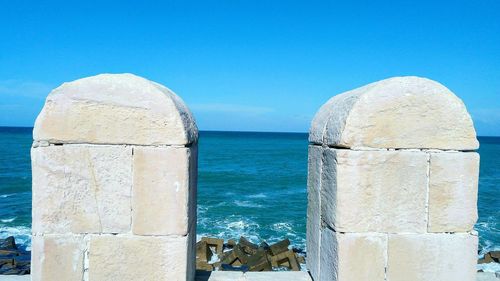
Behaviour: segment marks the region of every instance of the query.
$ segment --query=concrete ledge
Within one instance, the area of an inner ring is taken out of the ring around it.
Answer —
[[[213,272],[197,272],[196,281],[258,281],[262,280],[285,281],[312,281],[312,280],[307,272],[251,272],[244,274],[240,272],[230,272],[217,271]],[[30,275],[17,276],[15,275],[0,275],[0,281],[31,281]],[[478,272],[477,277],[477,281],[499,281],[500,277],[496,277],[495,273],[485,272]]]
[[[30,281],[31,279],[31,275],[0,275],[0,281]]]
[[[477,275],[477,281],[500,281],[500,275],[499,273],[485,272],[478,272]]]
[[[196,281],[270,281],[268,280],[277,281],[312,281],[311,277],[310,277],[308,272],[303,271],[295,272],[250,272],[244,273],[240,272],[220,271],[207,272],[201,271],[197,271]]]

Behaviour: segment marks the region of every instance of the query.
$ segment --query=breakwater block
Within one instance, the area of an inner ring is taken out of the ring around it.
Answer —
[[[204,241],[209,246],[207,247],[213,248],[211,247],[215,248],[215,252],[217,255],[221,255],[223,251],[224,240],[223,239],[213,238],[204,237],[200,240],[203,242]]]
[[[296,249],[289,250],[290,243],[289,239],[285,239],[274,244],[270,245],[264,241],[258,245],[251,242],[244,237],[240,237],[237,244],[235,240],[230,240],[226,243],[221,239],[203,237],[197,244],[197,255],[196,266],[197,270],[206,271],[220,270],[225,271],[250,271],[254,272],[278,270],[300,271],[300,264],[305,262],[305,258],[297,253]],[[218,260],[213,262],[213,254],[217,254]]]
[[[252,243],[242,236],[239,240],[239,245],[242,250],[247,254],[251,255],[256,253],[259,247],[255,244]]]
[[[30,268],[31,252],[20,249],[16,245],[14,237],[10,236],[5,239],[0,239],[0,275],[21,275],[30,274]]]
[[[201,241],[197,243],[196,244],[196,259],[197,261],[206,262],[210,261],[213,254],[213,253],[210,248],[206,241]]]
[[[299,271],[300,267],[296,257],[296,254],[292,251],[288,250],[290,251],[283,252],[277,255],[271,257],[271,262],[273,267],[280,267],[284,266],[287,267],[293,271]]]
[[[495,262],[498,263],[500,262],[500,251],[492,251],[485,254],[484,257],[478,260],[478,264],[491,263]]]
[[[289,239],[284,239],[286,240],[283,240],[270,246],[270,250],[272,253],[272,255],[277,255],[286,251],[288,251],[288,246],[289,248],[290,243]]]

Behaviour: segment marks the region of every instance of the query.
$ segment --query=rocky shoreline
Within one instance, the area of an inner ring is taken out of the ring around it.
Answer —
[[[478,264],[491,263],[500,263],[500,251],[492,251],[487,253],[486,253],[482,259],[481,257],[478,261]]]
[[[196,269],[203,271],[240,271],[244,272],[251,271],[301,271],[301,264],[305,264],[305,252],[300,249],[294,248],[290,249],[290,240],[286,239],[270,245],[264,241],[258,245],[251,242],[242,235],[237,243],[233,238],[229,240],[225,244],[223,239],[204,237],[196,244]]]
[[[31,252],[21,249],[16,245],[14,236],[10,236],[5,239],[0,239],[0,275],[23,275],[30,274],[30,268]]]

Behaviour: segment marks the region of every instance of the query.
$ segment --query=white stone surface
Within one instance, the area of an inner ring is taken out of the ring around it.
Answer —
[[[32,158],[33,192],[32,229],[33,233],[121,233],[130,231],[131,215],[132,161],[132,148],[127,146],[85,145],[64,145],[32,148]]]
[[[97,235],[91,237],[90,241],[89,256],[89,281],[97,281],[101,280],[112,281],[136,280],[175,281],[186,281],[188,274],[187,263],[188,236],[178,237],[129,236]]]
[[[248,272],[244,274],[245,281],[311,281],[310,275],[306,272]]]
[[[33,281],[65,280],[66,281],[79,281],[83,280],[84,263],[83,262],[85,246],[83,236],[67,235],[52,235],[38,236],[34,235],[32,239],[31,276]]]
[[[431,153],[430,164],[429,199],[429,232],[464,232],[471,231],[478,218],[477,209],[478,175],[479,177],[479,153],[468,152],[466,153]]]
[[[451,280],[472,281],[476,280],[477,246],[478,241],[477,236],[465,233],[457,233],[453,234],[390,234],[388,246],[388,260],[387,281],[447,281]]]
[[[320,194],[322,167],[322,158],[323,148],[319,146],[310,145],[308,155],[308,194],[307,217],[307,223],[306,240],[308,253],[306,266],[316,280],[319,276],[319,252],[321,239],[320,238],[321,217]]]
[[[320,256],[320,277],[313,280],[326,281],[334,280],[345,281],[353,280],[360,281],[385,281],[385,272],[387,245],[387,234],[369,233],[360,234],[350,233],[337,233],[327,228],[322,230],[322,244]]]
[[[478,272],[477,275],[477,281],[500,281],[500,273],[498,274],[487,272]]]
[[[321,210],[320,208],[321,216],[321,222],[333,229],[337,229],[339,216],[338,211],[338,198],[337,193],[340,191],[337,189],[338,183],[338,169],[337,150],[335,149],[325,148],[322,157],[321,185],[320,200]]]
[[[285,276],[289,279],[282,279],[288,281],[313,281],[306,272],[292,272],[293,276],[286,275],[282,275],[282,273],[278,272],[274,275],[269,276],[272,273],[262,272],[258,273],[263,276],[268,276],[270,281],[280,280],[281,276]],[[242,281],[238,278],[234,279],[232,272],[224,271],[218,271],[217,274],[212,275],[207,278],[196,279],[196,281]],[[4,275],[0,277],[0,281],[27,281],[31,280],[31,275]],[[500,280],[500,278],[495,277],[495,273],[483,272],[478,272],[476,281],[496,281]],[[457,279],[453,281],[458,281]]]
[[[422,77],[396,77],[382,80],[336,96],[331,99],[320,109],[312,122],[309,142],[334,146],[357,148],[367,147],[374,148],[425,148],[467,150],[477,149],[479,144],[477,140],[472,121],[462,101],[449,90],[437,82]]]
[[[230,276],[232,272],[223,272],[221,271],[217,274],[213,274],[213,276],[208,277],[208,279],[204,278],[200,279],[196,279],[196,281],[240,281],[239,279],[235,279]],[[28,281],[32,280],[30,275],[15,276],[16,275],[5,275],[0,277],[0,281]],[[296,281],[294,280],[303,281],[301,280],[308,281],[312,281],[312,280],[307,273],[299,272],[293,272],[293,277],[287,276],[286,281]],[[500,280],[500,278],[495,277],[495,273],[490,273],[478,272],[476,281],[496,281]],[[268,280],[275,281],[276,276],[272,275]],[[258,274],[260,274],[264,276],[268,276],[268,273],[262,272]],[[278,272],[277,274],[282,274]]]
[[[33,134],[35,141],[48,141],[52,143],[80,143],[113,144],[168,145],[183,145],[195,142],[198,132],[193,116],[182,100],[170,90],[159,84],[131,74],[102,74],[62,84],[50,93],[42,110],[36,121]]]
[[[322,198],[321,204],[323,221],[333,229],[339,232],[381,232],[386,233],[408,232],[425,233],[427,228],[427,219],[426,208],[428,157],[426,153],[418,151],[355,151],[344,149],[328,149],[325,154],[321,192]]]
[[[32,280],[31,277],[31,275],[0,275],[0,281],[28,281]],[[33,280],[35,280],[34,278]]]
[[[203,272],[199,273],[196,277],[196,281],[312,281],[312,280],[308,273],[303,271],[293,272],[248,272],[244,273],[240,272],[220,271],[215,271],[211,272]]]
[[[133,197],[133,218],[132,230],[134,234],[143,235],[187,235],[189,216],[195,214],[189,214],[190,178],[190,159],[191,149],[183,147],[134,147],[134,174]]]
[[[243,272],[220,271],[219,271],[214,271],[210,272],[203,272],[199,274],[197,274],[196,279],[196,281],[245,281],[245,277]]]

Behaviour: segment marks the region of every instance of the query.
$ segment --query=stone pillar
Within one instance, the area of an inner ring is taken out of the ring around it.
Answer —
[[[191,113],[180,98],[164,86],[130,74],[104,74],[65,83],[50,93],[34,127],[34,143],[31,151],[33,180],[32,247],[32,280],[98,281],[107,280],[194,280],[195,266],[194,250],[196,217],[197,153],[198,130]]]
[[[477,219],[477,195],[479,156],[474,151],[479,147],[472,121],[462,101],[441,84],[431,80],[415,77],[397,77],[377,82],[336,96],[322,106],[313,120],[310,132],[308,187],[307,235],[308,267],[315,281],[337,280],[342,281],[444,281],[454,280],[471,281],[476,279],[475,269],[478,239],[473,227]]]

